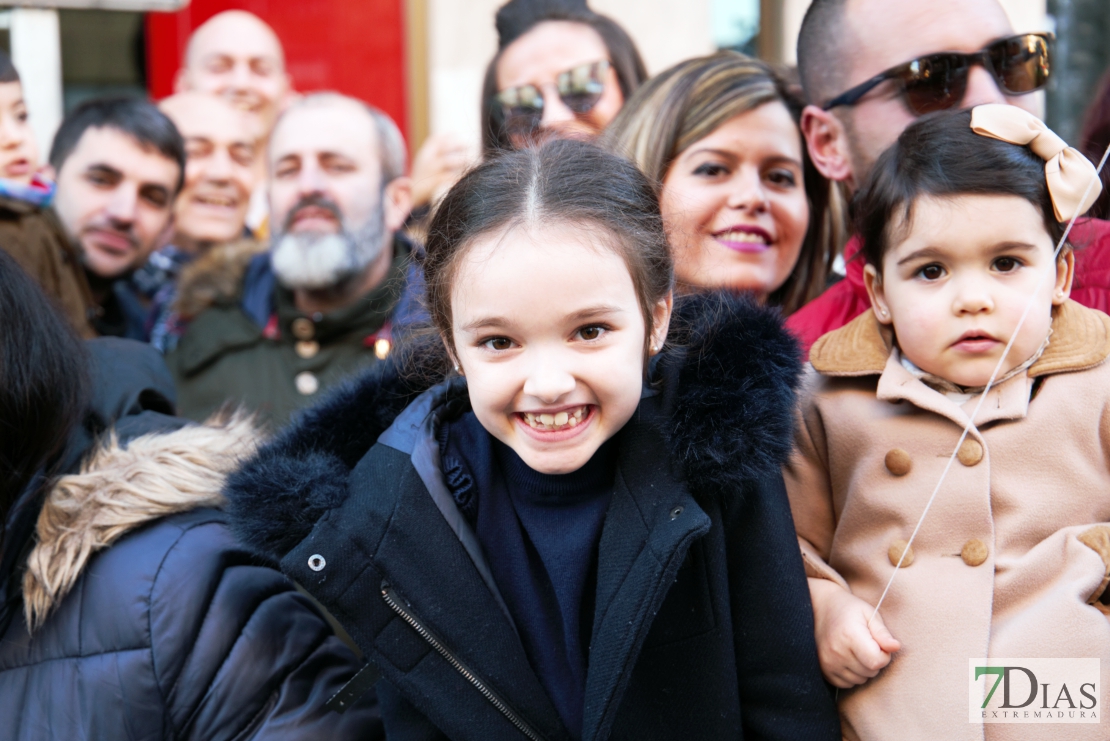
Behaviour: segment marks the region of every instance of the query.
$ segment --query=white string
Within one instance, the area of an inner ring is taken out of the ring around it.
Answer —
[[[966,425],[963,430],[935,488],[930,496],[922,513],[868,621],[868,627],[876,616],[892,585],[928,512],[929,511],[971,428],[985,399],[997,377],[1013,344],[1017,337],[1049,272],[1045,271],[1040,277],[1008,342]],[[1055,266],[1059,255],[1076,221],[1081,214],[1077,212],[1069,222],[1053,253],[1052,265]],[[1097,166],[1094,178],[1090,182],[1079,203],[1085,202],[1095,184],[1099,179],[1099,175],[1110,154],[1110,146],[1108,146]]]

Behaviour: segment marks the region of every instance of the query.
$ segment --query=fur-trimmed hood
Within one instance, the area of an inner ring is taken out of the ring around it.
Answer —
[[[226,475],[256,449],[261,437],[248,417],[239,414],[200,425],[188,425],[169,432],[153,432],[122,443],[114,432],[86,459],[78,473],[62,477],[48,491],[36,523],[35,540],[23,578],[24,613],[30,630],[37,629],[74,586],[92,556],[142,525],[173,514],[223,504],[222,488]]]
[[[752,481],[777,474],[792,448],[795,395],[802,372],[797,342],[784,330],[778,310],[756,306],[750,299],[720,293],[686,298],[677,304],[673,336],[679,338],[661,353],[654,375],[671,422],[665,431],[672,454],[690,489],[705,495],[727,497],[745,489]],[[234,529],[245,544],[268,557],[280,559],[306,537],[323,514],[346,500],[349,473],[400,413],[421,393],[441,379],[410,363],[386,362],[343,386],[317,406],[305,413],[229,478],[225,491]]]
[[[215,245],[194,261],[183,268],[178,283],[177,295],[173,307],[183,318],[192,319],[211,306],[238,303],[242,295],[244,278],[251,260],[266,250],[265,244],[249,239],[242,239],[227,243]]]

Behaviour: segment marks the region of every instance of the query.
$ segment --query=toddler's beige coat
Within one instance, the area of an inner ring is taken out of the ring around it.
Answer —
[[[1027,739],[1110,739],[1110,719],[1101,713],[1110,699],[1110,624],[1100,599],[1110,572],[1110,365],[1110,317],[1070,301],[1057,309],[1050,346],[1028,371],[991,389],[934,502],[880,612],[885,623],[903,647],[877,678],[838,695],[846,739],[933,741]],[[837,582],[874,606],[955,447],[978,397],[961,406],[921,382],[899,363],[889,335],[870,311],[816,343],[810,354],[815,373],[801,411],[795,454],[784,473],[808,574]],[[968,659],[981,658],[1101,658],[1099,725],[969,724]]]

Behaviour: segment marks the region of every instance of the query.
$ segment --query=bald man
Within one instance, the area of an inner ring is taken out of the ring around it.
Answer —
[[[181,301],[192,304],[199,300],[194,294],[206,294],[211,286],[189,281],[187,265],[200,261],[193,272],[206,271],[205,258],[226,264],[228,260],[244,262],[263,248],[248,237],[245,223],[252,192],[259,181],[258,162],[261,158],[258,125],[251,115],[233,105],[224,98],[206,92],[187,92],[168,97],[158,106],[174,124],[184,139],[186,156],[184,184],[174,204],[174,234],[169,244],[152,253],[144,265],[130,277],[130,287],[138,302],[148,307],[143,337],[164,353],[172,348],[185,328],[176,306]],[[209,255],[218,246],[220,255]]]
[[[1012,24],[998,0],[931,0],[926,4],[915,0],[813,0],[803,22],[797,48],[800,76],[810,105],[804,111],[802,125],[813,164],[828,178],[845,182],[851,189],[859,186],[878,157],[916,117],[893,80],[884,81],[855,100],[827,106],[845,92],[895,66],[938,52],[976,53],[996,41],[1014,36]],[[1004,91],[988,69],[974,65],[967,73],[963,96],[953,101],[953,108],[967,108],[986,103],[1010,103],[1037,114],[1044,102],[1041,93],[1012,94]]]
[[[238,239],[244,235],[244,225],[251,195],[257,183],[257,161],[260,157],[259,132],[247,114],[223,98],[205,92],[185,92],[166,98],[158,107],[174,122],[184,139],[187,157],[184,187],[175,204],[175,235],[172,243],[179,249],[195,256],[212,245]]]
[[[265,136],[269,134],[277,115],[290,91],[290,79],[286,71],[283,48],[274,30],[254,14],[240,10],[229,10],[214,16],[195,30],[188,43],[184,66],[179,72],[175,84],[175,92],[198,91],[212,93],[223,97],[255,118]]]

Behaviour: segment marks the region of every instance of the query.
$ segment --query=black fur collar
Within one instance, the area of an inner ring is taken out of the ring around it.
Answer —
[[[662,385],[664,408],[670,410],[669,444],[692,491],[717,496],[733,496],[754,480],[777,473],[791,450],[796,390],[800,381],[801,365],[797,344],[784,328],[778,311],[757,306],[749,299],[722,293],[685,298],[676,305],[674,329],[656,371]],[[352,380],[298,418],[229,478],[226,490],[233,526],[244,543],[267,557],[280,559],[309,534],[322,515],[346,499],[348,474],[409,402],[441,378],[403,362],[380,363],[367,373]]]

